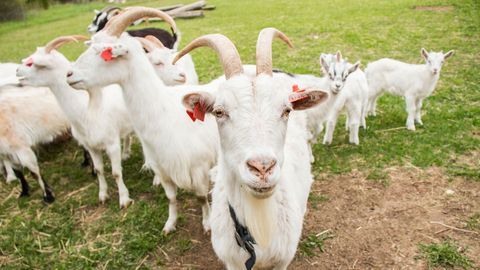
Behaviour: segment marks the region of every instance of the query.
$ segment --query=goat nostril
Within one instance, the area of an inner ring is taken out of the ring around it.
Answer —
[[[276,160],[272,159],[251,159],[246,162],[250,172],[258,177],[261,177],[271,173],[276,164]]]
[[[68,71],[67,73],[67,77],[71,77],[73,74],[73,72],[72,71]]]

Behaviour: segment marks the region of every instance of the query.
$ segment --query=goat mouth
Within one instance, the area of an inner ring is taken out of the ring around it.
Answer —
[[[179,79],[181,80],[178,79],[173,80],[180,83],[182,83],[182,84],[186,82],[186,80],[184,79]]]
[[[270,197],[273,193],[275,189],[276,186],[274,185],[267,187],[259,187],[247,186],[249,190],[254,197],[261,198],[265,198]]]
[[[82,80],[80,80],[76,81],[67,83],[71,86],[73,86],[74,85],[82,82]]]

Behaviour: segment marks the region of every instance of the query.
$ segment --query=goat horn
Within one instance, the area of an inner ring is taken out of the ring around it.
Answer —
[[[116,16],[115,22],[109,24],[106,30],[108,34],[119,37],[125,30],[128,26],[137,20],[142,18],[146,18],[157,17],[162,19],[170,25],[174,33],[178,32],[177,31],[176,24],[172,17],[165,13],[159,10],[153,8],[139,7],[132,7],[127,9],[122,13]]]
[[[46,53],[50,53],[51,51],[60,47],[64,44],[70,42],[77,42],[81,40],[87,40],[90,38],[80,35],[73,35],[69,36],[61,36],[54,39],[48,43],[47,44],[45,47],[45,51]]]
[[[258,75],[264,73],[271,76],[272,74],[272,42],[275,37],[279,38],[286,43],[289,47],[293,48],[293,45],[287,36],[280,31],[274,28],[264,28],[259,34],[257,41],[256,50],[256,74]]]
[[[165,48],[165,47],[161,41],[159,39],[152,35],[148,35],[144,38],[148,40],[158,48]]]
[[[148,52],[150,52],[154,50],[155,46],[152,42],[145,38],[139,37],[135,37],[142,45],[144,49]]]
[[[243,73],[243,68],[239,54],[235,46],[228,38],[223,35],[219,34],[208,34],[210,35],[205,35],[198,38],[189,43],[187,46],[178,53],[173,61],[173,65],[182,57],[191,51],[196,48],[203,47],[209,47],[216,51],[219,57],[223,67],[226,79],[228,79],[237,74]]]

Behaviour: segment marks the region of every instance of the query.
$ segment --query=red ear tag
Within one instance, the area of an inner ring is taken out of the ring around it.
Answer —
[[[293,103],[294,102],[305,99],[309,98],[309,96],[305,94],[298,94],[294,95],[291,95],[289,98],[289,102]]]
[[[197,103],[195,106],[193,114],[194,117],[199,120],[203,122],[205,117],[205,111],[204,106],[201,106],[200,103]]]
[[[196,120],[196,119],[193,112],[186,110],[187,115],[190,117],[193,122],[197,121]]]
[[[24,64],[29,67],[31,67],[33,64],[33,60],[31,57],[27,59]]]
[[[111,47],[107,47],[109,48],[104,49],[100,55],[105,61],[111,61],[113,58],[112,53],[112,49]]]
[[[292,91],[296,93],[306,92],[305,91],[305,89],[301,90],[298,85],[297,86],[296,84],[292,86]]]

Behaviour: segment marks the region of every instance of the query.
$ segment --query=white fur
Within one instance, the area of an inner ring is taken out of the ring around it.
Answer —
[[[12,181],[16,178],[11,167],[24,167],[34,174],[43,190],[44,197],[46,197],[46,188],[43,180],[41,176],[36,156],[32,148],[38,144],[51,142],[55,137],[66,132],[69,126],[67,119],[53,96],[47,88],[18,87],[8,86],[4,86],[0,95],[0,159],[7,173],[7,182]]]
[[[15,63],[0,63],[0,86],[8,84],[16,84],[18,83],[18,79],[17,79],[15,74],[16,70],[19,65]]]
[[[124,33],[120,38],[113,37],[102,31],[93,36],[91,46],[78,58],[73,67],[73,75],[68,79],[77,88],[106,85],[113,83],[117,83],[121,85],[128,111],[132,118],[135,132],[140,139],[145,157],[145,165],[155,172],[154,185],[162,184],[170,203],[169,208],[169,217],[163,229],[167,233],[174,230],[177,218],[176,195],[177,187],[193,191],[198,196],[202,199],[203,225],[205,230],[209,230],[208,218],[210,209],[207,198],[209,187],[208,172],[216,162],[218,145],[218,135],[215,129],[215,123],[211,117],[206,117],[205,122],[198,121],[194,122],[189,118],[180,103],[182,94],[186,91],[181,87],[173,91],[166,87],[157,75],[145,54],[141,45],[137,40]],[[113,47],[114,60],[107,62],[100,58],[99,53],[106,47]],[[201,89],[208,86],[188,86],[187,89]],[[97,72],[106,76],[96,76]]]
[[[154,67],[157,74],[164,83],[169,86],[179,85],[183,84],[192,85],[198,85],[198,76],[196,72],[192,57],[188,54],[183,57],[174,65],[172,62],[175,57],[177,53],[175,49],[170,49],[166,48],[156,48],[150,52],[147,53],[147,57]]]
[[[43,48],[38,48],[36,52],[30,56],[33,60],[33,65],[30,67],[23,65],[19,68],[17,75],[21,77],[20,83],[39,86],[48,86],[54,94],[70,122],[72,127],[72,136],[90,153],[98,179],[100,188],[99,193],[99,198],[102,203],[108,198],[107,187],[104,174],[102,151],[106,151],[112,165],[112,173],[118,187],[120,207],[126,207],[131,201],[128,190],[123,181],[121,161],[122,157],[121,148],[121,138],[127,138],[132,131],[131,121],[122,98],[120,89],[118,85],[111,85],[101,89],[88,89],[88,93],[84,91],[77,91],[68,85],[65,78],[71,64],[63,55],[56,51],[47,54]],[[129,146],[125,146],[124,157],[128,155]],[[100,77],[102,73],[98,73]]]
[[[275,81],[270,77],[263,75],[253,79],[252,76],[240,75],[223,82],[215,95],[214,107],[224,108],[228,113],[228,118],[217,119],[222,149],[218,165],[214,174],[215,184],[212,193],[212,212],[211,216],[212,242],[216,254],[225,264],[228,269],[244,269],[244,263],[249,257],[248,253],[237,245],[234,235],[234,226],[228,210],[228,203],[233,207],[240,222],[247,227],[257,242],[255,249],[257,260],[255,267],[263,268],[285,269],[294,257],[301,233],[308,195],[312,181],[310,162],[306,116],[303,112],[291,112],[288,120],[281,119],[282,111],[288,104],[288,96],[291,92],[291,82],[274,76]],[[277,165],[267,184],[275,186],[273,194],[266,198],[257,198],[249,187],[260,185],[245,167],[245,161],[258,156],[262,157],[269,156],[277,160]]]
[[[445,59],[453,55],[453,50],[445,54],[433,52],[428,53],[422,48],[422,54],[427,63],[419,65],[406,63],[391,59],[386,58],[378,60],[369,64],[365,71],[370,89],[369,93],[368,110],[368,114],[376,115],[376,105],[378,97],[385,91],[398,96],[404,96],[406,103],[406,110],[408,114],[406,125],[408,130],[415,130],[415,122],[423,126],[421,118],[421,111],[423,100],[432,94],[439,79],[440,71]]]

